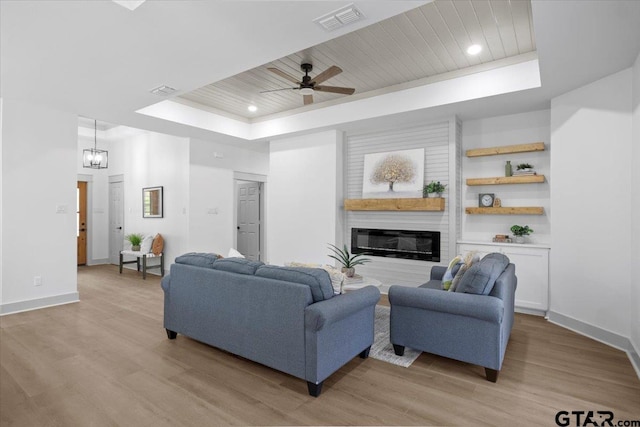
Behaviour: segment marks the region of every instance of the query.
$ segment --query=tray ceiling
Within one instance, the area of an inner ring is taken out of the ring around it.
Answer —
[[[356,89],[355,96],[401,84],[423,79],[531,52],[536,50],[530,1],[436,0],[423,6],[342,36],[179,96],[175,100],[216,112],[249,120],[285,112],[293,113],[332,104],[349,101],[350,96],[315,91],[314,104],[303,107],[303,98],[297,89],[265,93],[260,92],[295,86],[285,79],[269,71],[267,67],[275,67],[299,79],[304,75],[299,64],[306,62],[313,64],[312,78],[334,64],[343,69],[342,73],[326,81],[322,85],[351,87]],[[466,48],[473,44],[480,44],[484,50],[477,56],[466,54]],[[257,106],[257,112],[249,112],[247,108],[251,104]]]

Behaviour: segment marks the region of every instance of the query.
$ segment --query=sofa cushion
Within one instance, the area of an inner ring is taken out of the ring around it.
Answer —
[[[451,260],[445,273],[442,280],[442,289],[447,290],[449,289],[453,280],[461,266],[464,264],[462,255],[458,255]]]
[[[497,279],[510,262],[508,257],[500,253],[492,253],[487,255],[478,262],[473,264],[464,274],[457,287],[455,292],[462,292],[466,293],[488,295],[491,291]]]
[[[264,265],[264,263],[259,261],[254,261],[244,258],[224,258],[222,259],[218,259],[214,264],[212,268],[218,270],[241,274],[253,275],[259,267]]]
[[[255,273],[256,276],[307,285],[311,290],[313,301],[316,302],[326,300],[332,297],[334,293],[331,281],[328,272],[322,269],[316,268],[292,267],[283,267],[267,265],[262,265]]]
[[[141,253],[146,254],[151,253],[152,243],[153,245],[153,240],[155,236],[155,234],[147,234],[149,235],[145,235],[140,245],[140,251]]]
[[[480,260],[479,255],[474,251],[467,254],[464,259],[464,265],[462,265],[456,274],[448,290],[448,291],[453,292],[456,290],[462,278],[466,272],[472,265]]]
[[[239,258],[246,258],[246,257],[234,248],[230,248],[227,257],[230,258],[234,258],[232,257]]]
[[[175,260],[176,263],[197,266],[207,268],[212,268],[213,264],[219,257],[219,255],[212,253],[202,253],[190,252],[177,257]]]
[[[161,234],[158,233],[153,239],[151,251],[156,255],[160,255],[163,251],[164,247],[164,240]]]

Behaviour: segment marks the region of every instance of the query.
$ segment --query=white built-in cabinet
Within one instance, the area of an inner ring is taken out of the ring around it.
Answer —
[[[549,304],[549,246],[529,244],[484,243],[460,241],[458,245],[458,253],[465,254],[472,251],[476,252],[482,257],[489,253],[498,252],[507,256],[516,267],[517,285],[515,300],[516,311],[532,314],[546,315]]]

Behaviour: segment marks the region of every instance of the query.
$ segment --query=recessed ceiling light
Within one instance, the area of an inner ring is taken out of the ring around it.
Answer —
[[[256,112],[258,108],[256,107],[258,106],[253,105],[249,105],[248,107],[248,111],[252,112]]]
[[[476,44],[469,46],[467,49],[467,53],[471,55],[475,55],[479,54],[482,50],[482,46],[477,44]]]

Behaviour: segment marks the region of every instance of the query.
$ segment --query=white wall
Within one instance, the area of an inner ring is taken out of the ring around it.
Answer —
[[[631,208],[632,187],[631,100],[631,69],[627,69],[553,99],[551,105],[551,143],[553,150],[551,162],[553,221],[551,225],[550,292],[551,311],[571,319],[623,337],[629,337],[631,313],[630,269],[634,266],[630,255],[632,236],[630,232],[632,221]]]
[[[633,67],[632,86],[632,106],[633,110],[632,127],[632,163],[635,167],[632,167],[631,199],[632,207],[632,244],[631,259],[632,265],[636,266],[640,265],[640,217],[640,168],[636,166],[640,164],[640,54],[639,54]],[[630,268],[629,273],[631,277],[631,302],[632,306],[631,331],[631,341],[635,349],[636,354],[640,354],[640,277],[635,273],[634,269]],[[640,365],[636,367],[640,371]]]
[[[190,196],[189,223],[189,251],[217,253],[226,256],[230,248],[236,248],[236,199],[235,172],[247,174],[266,176],[269,172],[269,143],[240,143],[236,146],[217,142],[191,139],[190,144],[190,169],[189,192]]]
[[[534,231],[527,240],[532,243],[548,244],[550,242],[551,222],[550,183],[553,179],[549,172],[551,155],[550,132],[550,110],[543,110],[531,112],[466,121],[462,125],[462,142],[463,146],[462,169],[463,174],[462,185],[462,207],[478,206],[478,193],[493,193],[502,200],[502,206],[544,206],[544,216],[523,215],[462,215],[461,234],[462,240],[488,242],[497,234],[511,234],[510,227],[515,224],[522,225],[529,225]],[[467,178],[497,177],[504,176],[506,160],[510,160],[514,171],[518,163],[531,163],[538,173],[546,176],[545,183],[535,184],[469,186],[465,184]],[[545,152],[539,152],[469,158],[464,155],[465,151],[471,149],[520,144],[533,142],[545,142]]]
[[[124,175],[124,229],[125,235],[132,233],[161,233],[164,239],[165,268],[169,267],[175,257],[187,251],[188,247],[189,168],[189,139],[151,132],[140,132],[111,143],[109,175]],[[142,188],[163,185],[163,218],[142,218]]]
[[[337,131],[332,130],[303,136],[289,138],[271,142],[270,169],[267,203],[267,254],[269,263],[280,265],[290,261],[329,263],[327,244],[336,242],[338,219],[338,200],[342,197],[338,175],[339,156],[342,156],[342,135]]]
[[[5,313],[73,301],[77,301],[76,250],[76,189],[77,117],[71,114],[4,98],[2,108],[2,225],[2,292],[0,312]],[[42,286],[34,286],[34,276],[42,277]]]

